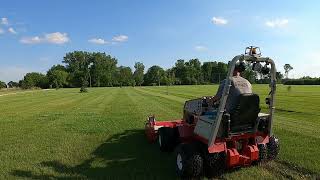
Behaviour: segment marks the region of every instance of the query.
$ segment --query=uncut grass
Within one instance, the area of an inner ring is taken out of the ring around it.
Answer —
[[[185,100],[215,93],[217,86],[174,86],[169,88],[169,95],[166,94],[166,87],[116,88],[99,88],[89,89],[89,93],[80,94],[78,89],[64,89],[56,91],[40,92],[0,97],[0,107],[2,111],[0,115],[1,151],[0,178],[84,178],[91,179],[95,178],[164,179],[176,179],[174,168],[174,158],[172,154],[160,153],[156,145],[151,145],[146,142],[143,132],[144,122],[147,115],[156,114],[158,120],[176,119],[181,117],[183,104]],[[320,160],[318,151],[319,137],[317,133],[319,126],[319,106],[315,106],[315,102],[319,102],[319,88],[306,86],[293,87],[289,93],[285,86],[278,86],[277,105],[281,110],[277,111],[274,132],[281,138],[281,153],[278,160],[261,167],[244,168],[226,173],[223,177],[229,179],[262,178],[266,179],[279,178],[303,179],[318,176]],[[266,86],[258,85],[253,87],[263,98],[267,93],[262,90],[268,90]]]

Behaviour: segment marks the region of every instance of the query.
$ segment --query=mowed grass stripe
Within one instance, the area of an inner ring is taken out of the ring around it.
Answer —
[[[145,119],[147,115],[152,115],[154,114],[158,120],[162,120],[177,119],[181,118],[182,115],[183,99],[172,96],[162,95],[158,93],[151,92],[143,90],[139,88],[134,88],[135,92],[136,91],[137,95],[142,97],[144,102],[149,102],[144,106],[146,107],[142,106],[139,107],[144,107],[145,117]]]

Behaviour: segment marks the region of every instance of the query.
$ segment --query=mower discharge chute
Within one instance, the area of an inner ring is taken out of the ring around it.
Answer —
[[[156,121],[155,116],[149,116],[145,126],[145,130],[148,141],[153,142],[158,141],[159,146],[161,151],[173,151],[175,148],[176,158],[176,170],[178,175],[182,177],[196,177],[204,174],[209,177],[221,174],[226,169],[260,163],[277,158],[279,150],[279,141],[272,133],[272,125],[274,114],[274,101],[276,89],[276,68],[273,60],[267,57],[262,57],[259,48],[251,46],[246,48],[245,54],[235,56],[230,63],[222,95],[218,105],[211,103],[212,96],[208,96],[191,100],[185,102],[182,119],[169,121]],[[258,95],[254,94],[241,94],[238,98],[238,104],[236,109],[232,114],[226,113],[225,108],[231,84],[231,80],[235,67],[237,63],[244,63],[252,65],[252,69],[270,77],[270,92],[265,100],[268,107],[268,113],[260,113],[260,99]],[[213,118],[213,113],[217,115]]]

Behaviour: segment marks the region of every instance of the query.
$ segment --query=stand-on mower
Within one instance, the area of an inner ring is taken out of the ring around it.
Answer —
[[[276,158],[279,152],[279,142],[277,138],[272,135],[272,124],[274,116],[274,102],[276,87],[276,68],[273,60],[267,57],[262,57],[259,48],[251,46],[246,48],[245,54],[235,56],[229,64],[228,73],[225,83],[222,95],[218,104],[210,103],[212,96],[186,101],[183,110],[183,118],[179,120],[165,121],[156,121],[155,116],[149,116],[145,126],[145,131],[148,141],[153,142],[158,141],[159,146],[161,151],[173,151],[175,148],[176,158],[176,172],[181,177],[197,177],[204,174],[208,177],[219,175],[227,169],[255,164],[259,164]],[[265,100],[268,107],[268,113],[260,113],[260,97],[255,94],[243,94],[239,95],[237,109],[232,113],[226,113],[225,108],[231,84],[231,80],[235,67],[239,63],[244,63],[251,66],[253,70],[270,77],[270,92]]]

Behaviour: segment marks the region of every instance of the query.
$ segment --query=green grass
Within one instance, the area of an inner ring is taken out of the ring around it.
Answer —
[[[19,93],[0,97],[0,136],[0,179],[28,178],[45,179],[51,178],[112,179],[176,179],[173,153],[160,153],[156,144],[148,144],[144,136],[144,123],[147,115],[155,114],[158,120],[164,120],[180,118],[184,101],[193,98],[205,95],[214,95],[218,86],[174,86],[169,88],[169,95],[166,94],[167,87],[105,88],[95,88],[89,89],[89,93],[79,93],[79,89],[65,89],[27,93]],[[281,139],[281,152],[278,160],[261,166],[250,167],[229,171],[221,178],[232,179],[308,179],[319,177],[320,167],[320,86],[293,86],[289,93],[285,87],[279,85],[277,91],[276,114],[274,126],[274,133]],[[257,85],[253,88],[260,96],[262,101],[266,95],[268,89],[266,85]]]

